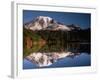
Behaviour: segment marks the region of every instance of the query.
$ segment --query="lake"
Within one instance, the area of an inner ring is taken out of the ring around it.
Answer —
[[[65,67],[74,67],[87,66],[91,66],[91,54],[90,45],[91,47],[90,43],[82,42],[68,42],[68,43],[66,42],[65,44],[59,43],[60,44],[52,43],[44,45],[41,49],[38,50],[38,52],[34,52],[29,55],[23,59],[23,69],[30,69],[45,68],[56,68],[60,67],[58,68],[62,67],[60,68]]]

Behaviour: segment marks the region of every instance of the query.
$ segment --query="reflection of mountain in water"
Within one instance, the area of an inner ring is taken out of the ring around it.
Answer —
[[[68,58],[66,57],[74,58],[76,56],[80,55],[82,53],[90,54],[90,49],[89,51],[90,44],[87,44],[83,43],[85,44],[81,43],[82,44],[78,43],[67,43],[63,48],[62,50],[62,46],[60,50],[59,48],[59,52],[45,52],[45,49],[44,52],[31,53],[30,55],[25,58],[30,61],[34,64],[35,64],[40,67],[52,65],[54,63],[60,60],[61,59],[66,58],[64,57]],[[56,46],[55,44],[55,48],[58,48]],[[50,47],[52,46],[47,46]]]

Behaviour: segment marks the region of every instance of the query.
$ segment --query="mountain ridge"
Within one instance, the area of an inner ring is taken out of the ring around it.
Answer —
[[[36,18],[29,22],[24,24],[24,27],[27,29],[34,30],[32,31],[39,30],[52,30],[56,31],[58,30],[62,30],[65,31],[63,30],[70,31],[74,30],[78,30],[82,29],[78,26],[73,24],[69,25],[66,25],[60,22],[58,22],[52,18],[47,16],[37,16]]]

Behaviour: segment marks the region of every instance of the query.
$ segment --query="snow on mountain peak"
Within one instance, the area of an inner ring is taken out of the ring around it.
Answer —
[[[32,21],[30,22],[26,25],[25,24],[25,28],[33,30],[38,30],[45,29],[52,24],[56,22],[50,17],[46,16],[39,16],[37,17]]]
[[[51,21],[53,19],[51,17],[45,16],[39,16],[35,19],[41,20],[42,19],[46,22],[47,21]]]
[[[72,26],[72,27],[67,26],[63,24],[58,23],[57,21],[50,17],[46,16],[37,16],[35,19],[27,24],[26,24],[23,26],[27,29],[34,30],[32,31],[37,30],[65,30],[70,31],[74,29],[72,28],[76,28]]]

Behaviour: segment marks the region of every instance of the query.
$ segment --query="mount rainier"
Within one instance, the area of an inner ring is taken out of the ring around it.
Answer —
[[[70,31],[75,30],[80,30],[80,27],[76,25],[72,24],[70,25],[66,25],[59,22],[58,22],[52,18],[47,16],[39,16],[37,17],[33,20],[29,22],[24,24],[24,27],[27,29],[35,31],[36,30],[55,30],[53,31],[62,30]]]

